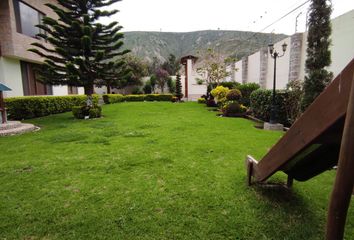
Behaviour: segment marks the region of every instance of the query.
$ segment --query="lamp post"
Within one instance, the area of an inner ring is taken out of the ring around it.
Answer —
[[[273,85],[272,100],[271,107],[270,120],[270,124],[275,124],[277,123],[276,116],[276,107],[275,103],[276,87],[276,64],[277,58],[283,57],[287,48],[287,43],[286,45],[285,41],[282,47],[283,52],[281,56],[274,48],[274,44],[270,44],[268,45],[269,49],[269,52],[271,56],[274,60],[274,72]]]

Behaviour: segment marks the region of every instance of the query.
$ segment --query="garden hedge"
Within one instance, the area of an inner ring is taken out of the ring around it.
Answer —
[[[173,94],[147,94],[131,95],[111,94],[105,94],[104,96],[103,94],[103,99],[106,104],[122,102],[129,102],[148,101],[172,101]]]
[[[84,95],[76,95],[74,96],[38,96],[22,97],[18,97],[6,98],[5,102],[7,109],[9,119],[19,120],[39,117],[60,113],[71,111],[73,106],[85,105],[87,97]],[[98,102],[98,95],[93,95],[93,102],[97,104]]]
[[[250,96],[250,107],[255,117],[264,121],[269,121],[270,117],[272,97],[272,90],[259,89],[252,92]],[[276,93],[275,103],[277,111],[276,110],[277,121],[287,126],[291,124],[289,121],[287,113],[287,107],[289,95],[289,91],[283,90],[278,90]]]

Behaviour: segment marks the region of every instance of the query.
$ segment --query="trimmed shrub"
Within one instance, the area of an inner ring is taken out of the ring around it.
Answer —
[[[241,84],[237,82],[221,82],[220,85],[227,88],[232,89],[238,88],[239,84],[240,86]]]
[[[232,117],[243,116],[245,112],[246,114],[247,109],[246,107],[240,104],[236,101],[228,101],[230,102],[226,102],[222,109],[223,115],[225,116]]]
[[[197,103],[204,104],[206,103],[206,99],[204,98],[199,98],[197,101],[199,102]]]
[[[217,107],[218,106],[215,101],[214,99],[208,98],[210,99],[206,100],[206,105],[209,107]]]
[[[226,100],[231,101],[239,101],[241,99],[242,95],[240,91],[241,90],[235,89],[231,89],[227,94],[226,96]]]
[[[107,94],[103,95],[104,102],[107,104],[114,103],[125,102],[123,101],[129,102],[148,101],[172,101],[172,95],[170,94],[150,94],[142,95],[144,94],[138,95],[130,95],[112,94]]]
[[[143,100],[150,101],[172,101],[172,99],[173,95],[171,94],[147,94],[149,95],[145,95],[145,99]]]
[[[260,85],[259,85],[255,83],[246,83],[244,84],[238,85],[237,88],[238,89],[241,91],[242,96],[239,101],[241,104],[247,107],[251,106],[250,105],[250,97],[252,92],[260,88]]]
[[[104,94],[103,97],[104,103],[107,104],[122,102],[124,98],[124,96],[120,94]]]
[[[101,117],[101,112],[102,110],[100,106],[94,105],[96,106],[91,107],[83,106],[76,106],[72,107],[72,112],[74,117],[78,119],[83,119],[87,116],[90,118],[97,118]]]
[[[124,101],[131,102],[135,102],[144,101],[145,99],[145,95],[140,94],[138,95],[124,95],[123,100]]]
[[[7,109],[8,109],[9,119],[20,120],[46,116],[48,115],[60,113],[67,112],[71,111],[73,106],[83,105],[87,103],[86,102],[87,97],[84,95],[78,95],[74,96],[38,96],[20,97],[6,98],[5,101]],[[93,95],[93,103],[96,104],[98,103],[98,95]]]
[[[271,110],[272,94],[272,90],[257,89],[259,90],[252,92],[250,99],[251,105],[251,109],[255,117],[260,119],[264,121],[269,121],[270,117]],[[276,114],[276,118],[278,122],[288,126],[291,124],[289,121],[287,114],[287,108],[289,96],[289,91],[283,90],[277,90],[276,95],[275,102],[276,110],[277,108]]]
[[[222,86],[218,86],[211,91],[211,95],[216,99],[218,104],[222,105],[226,100],[226,96],[230,90],[228,89],[230,88],[226,88]]]

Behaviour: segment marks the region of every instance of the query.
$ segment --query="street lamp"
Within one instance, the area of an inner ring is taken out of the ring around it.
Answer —
[[[270,44],[268,45],[269,49],[269,52],[271,56],[274,60],[274,70],[273,87],[272,100],[271,107],[270,120],[270,124],[275,124],[277,123],[276,116],[276,107],[275,103],[276,87],[276,62],[277,58],[282,57],[283,57],[287,48],[287,45],[284,41],[284,43],[282,46],[282,50],[283,52],[281,56],[274,48],[274,44]]]

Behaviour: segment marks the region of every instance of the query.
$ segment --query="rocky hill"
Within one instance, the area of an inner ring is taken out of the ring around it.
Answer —
[[[261,47],[267,46],[270,41],[278,41],[286,37],[286,35],[280,34],[254,33],[254,32],[233,31],[207,30],[206,31],[188,32],[184,33],[162,32],[125,32],[125,48],[132,50],[133,54],[150,61],[156,56],[160,61],[164,61],[171,54],[173,54],[179,58],[185,55],[198,55],[197,52],[209,48],[213,48],[225,57],[233,56],[239,59],[256,51]]]

